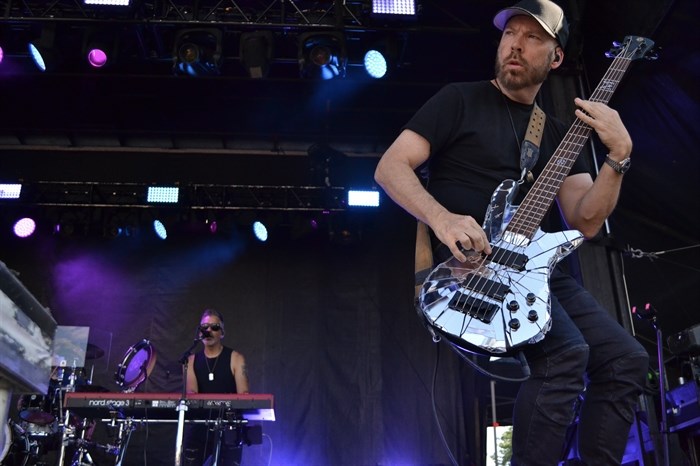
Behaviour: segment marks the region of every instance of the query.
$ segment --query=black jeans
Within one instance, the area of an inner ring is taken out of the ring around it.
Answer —
[[[512,466],[556,466],[562,459],[567,428],[573,420],[576,401],[585,388],[585,393],[580,407],[577,442],[582,463],[591,466],[619,465],[624,453],[639,396],[644,385],[648,368],[648,353],[598,302],[571,277],[555,269],[550,280],[552,299],[552,328],[541,342],[524,349],[533,375],[520,386],[514,411],[513,447]]]
[[[211,466],[214,461],[217,442],[221,433],[221,444],[219,454],[218,466],[240,466],[242,458],[242,449],[239,432],[235,429],[226,429],[221,432],[210,429],[205,425],[201,424],[187,425],[184,437],[184,466]]]

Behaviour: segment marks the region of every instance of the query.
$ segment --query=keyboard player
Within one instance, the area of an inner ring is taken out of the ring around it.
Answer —
[[[203,349],[189,357],[186,386],[187,393],[233,393],[244,394],[249,393],[249,386],[244,357],[245,356],[222,343],[225,333],[223,316],[218,310],[208,309],[202,313],[198,330],[199,337],[202,337]],[[211,431],[205,424],[191,424],[186,427],[184,443],[184,458],[186,466],[208,466],[213,464],[216,444],[219,438],[219,432]],[[238,429],[225,429],[221,438],[220,455],[217,466],[240,466],[242,454],[241,441]]]

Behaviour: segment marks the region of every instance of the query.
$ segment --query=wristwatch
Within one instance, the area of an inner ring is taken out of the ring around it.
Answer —
[[[631,165],[631,159],[628,157],[619,162],[615,161],[616,160],[611,159],[608,154],[605,159],[605,163],[611,167],[618,173],[622,175],[626,173],[629,169]]]

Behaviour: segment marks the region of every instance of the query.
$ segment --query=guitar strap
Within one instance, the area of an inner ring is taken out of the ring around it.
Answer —
[[[546,119],[545,112],[535,103],[530,118],[523,143],[521,147],[520,163],[521,169],[521,184],[526,178],[529,183],[534,181],[534,177],[531,171],[537,161],[539,154],[539,148]]]
[[[521,147],[520,161],[521,171],[521,178],[518,183],[521,184],[525,181],[534,182],[534,177],[531,171],[537,161],[539,154],[539,147],[543,132],[546,116],[543,110],[535,102],[530,118],[523,143]],[[415,266],[414,270],[415,274],[415,293],[414,298],[418,298],[422,285],[425,280],[434,267],[434,260],[431,245],[428,226],[419,220],[417,223],[415,257]]]

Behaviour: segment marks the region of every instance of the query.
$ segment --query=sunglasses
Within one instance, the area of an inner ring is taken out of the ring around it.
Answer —
[[[222,328],[220,324],[201,324],[199,328],[200,331],[206,331],[210,330],[218,332]]]

